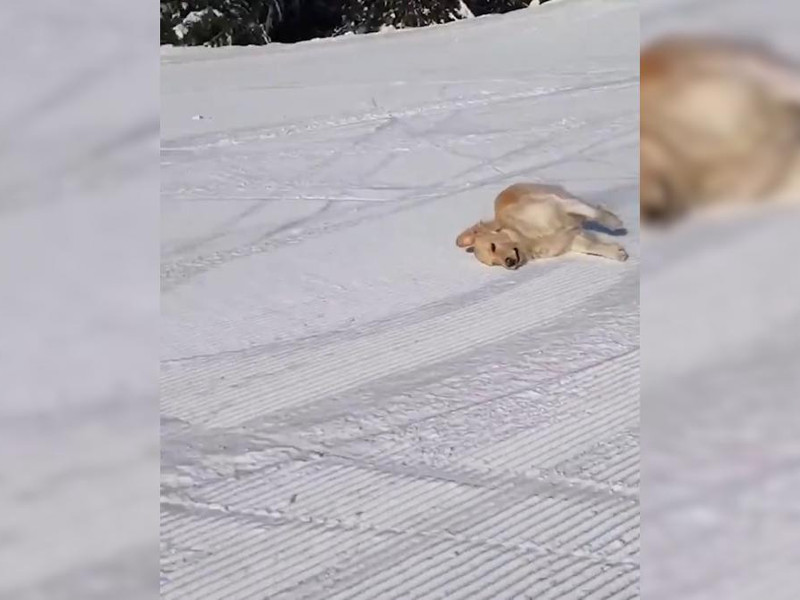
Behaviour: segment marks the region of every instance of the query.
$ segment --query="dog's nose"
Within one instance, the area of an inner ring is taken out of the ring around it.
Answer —
[[[511,257],[507,257],[505,260],[505,263],[507,267],[511,267],[515,266],[516,262],[516,260],[515,259]]]

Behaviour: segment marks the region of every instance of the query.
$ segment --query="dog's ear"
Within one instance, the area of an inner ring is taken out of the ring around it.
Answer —
[[[478,232],[482,227],[482,223],[478,223],[463,231],[456,239],[456,245],[461,248],[466,248],[468,249],[474,246],[475,238]]]
[[[481,226],[485,229],[492,232],[497,233],[501,231],[503,227],[499,221],[495,220],[489,221],[481,221]]]
[[[488,231],[499,230],[499,224],[494,221],[481,221],[465,230],[457,237],[456,244],[458,247],[465,248],[468,250],[474,246],[476,236],[483,231]]]

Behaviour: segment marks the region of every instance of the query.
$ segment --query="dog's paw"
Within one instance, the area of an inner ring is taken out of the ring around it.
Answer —
[[[628,260],[629,256],[626,250],[621,246],[617,246],[615,250],[614,258],[618,261],[623,262]]]

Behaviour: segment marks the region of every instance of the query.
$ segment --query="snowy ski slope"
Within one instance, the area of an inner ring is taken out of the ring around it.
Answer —
[[[162,50],[162,499],[161,586],[166,599],[505,598],[638,598],[639,486],[638,2],[572,0],[446,26],[263,48]],[[613,210],[629,225],[627,264],[580,256],[540,262],[515,272],[484,268],[453,244],[458,231],[490,212],[495,193],[519,179],[555,182]]]

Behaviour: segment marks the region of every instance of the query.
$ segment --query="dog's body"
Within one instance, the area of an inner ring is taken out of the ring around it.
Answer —
[[[729,201],[800,200],[800,70],[762,47],[724,40],[699,38],[669,38],[644,49],[640,58],[641,86],[640,204],[643,220],[669,221],[698,206]]]
[[[531,183],[517,183],[503,190],[495,199],[495,218],[491,221],[482,221],[462,232],[456,240],[457,245],[472,252],[480,262],[490,266],[503,266],[510,269],[515,269],[533,259],[554,257],[570,252],[597,255],[621,261],[627,259],[627,253],[620,245],[602,240],[599,236],[582,228],[587,221],[594,221],[612,231],[623,228],[620,219],[605,209],[591,205],[575,197],[559,186]]]

